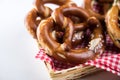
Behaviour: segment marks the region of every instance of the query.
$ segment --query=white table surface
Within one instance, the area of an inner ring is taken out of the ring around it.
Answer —
[[[33,7],[32,5],[34,0],[1,0],[0,3],[0,80],[50,80],[49,77],[49,75],[45,66],[44,67],[44,63],[42,61],[38,60],[35,59],[35,56],[38,51],[37,44],[34,39],[30,36],[24,25],[24,19],[28,11]],[[80,0],[74,0],[77,2],[79,1],[80,3]]]
[[[45,66],[43,62],[37,59],[35,59],[35,55],[37,54],[38,50],[37,44],[33,38],[30,35],[25,27],[24,22],[25,17],[28,12],[33,6],[32,7],[33,3],[34,0],[1,0],[0,3],[0,80],[50,80],[49,75]],[[119,80],[119,77],[115,78],[114,75],[110,76],[108,75],[112,73],[105,73],[103,74],[107,74],[107,76],[106,78],[102,78],[102,76],[100,75],[97,76],[96,79],[97,80],[101,78],[107,80],[111,80],[107,78],[109,77],[113,80]],[[87,79],[91,80],[95,79],[94,76],[91,76],[91,79],[90,77],[81,79],[82,80],[89,80]],[[77,4],[81,4],[81,1],[83,0],[74,0]]]

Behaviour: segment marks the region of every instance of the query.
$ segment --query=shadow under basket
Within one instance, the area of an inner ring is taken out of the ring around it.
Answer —
[[[83,66],[81,65],[66,69],[61,70],[59,71],[55,71],[52,69],[50,64],[46,62],[45,63],[45,64],[47,68],[51,78],[51,80],[77,80],[83,77],[98,71],[102,71],[102,69],[97,68],[93,66]]]

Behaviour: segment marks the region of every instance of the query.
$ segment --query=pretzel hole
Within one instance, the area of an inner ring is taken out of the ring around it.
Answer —
[[[78,47],[83,40],[84,36],[83,34],[85,33],[82,31],[76,31],[78,32],[74,32],[72,40],[72,46],[73,48],[77,48],[77,45]]]
[[[120,39],[117,39],[118,43],[120,43]]]
[[[54,10],[60,6],[55,4],[49,3],[48,3],[44,5],[50,8],[50,9]]]
[[[63,41],[65,30],[60,28],[57,24],[56,22],[54,25],[54,28],[52,30],[52,35],[53,37],[57,42],[62,44],[64,41]]]
[[[101,13],[99,14],[104,15],[112,5],[113,1],[114,0],[93,0],[91,4],[93,11],[97,12],[95,13]]]

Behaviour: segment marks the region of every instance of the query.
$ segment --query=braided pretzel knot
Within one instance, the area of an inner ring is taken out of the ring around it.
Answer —
[[[68,4],[69,6],[70,4],[73,5],[74,4],[75,6],[75,3],[73,3],[69,0],[35,0],[34,4],[35,6],[35,8],[34,8],[27,14],[25,22],[27,28],[30,33],[33,37],[34,38],[36,39],[37,38],[36,35],[36,30],[38,26],[38,25],[41,21],[42,20],[49,17],[51,15],[52,9],[51,9],[48,7],[44,6],[44,4],[49,3],[56,4],[61,6],[62,5]]]
[[[84,6],[85,8],[91,15],[96,17],[101,20],[104,20],[105,16],[105,15],[109,9],[111,5],[113,2],[113,0],[84,0]]]
[[[42,21],[39,25],[37,31],[37,36],[38,40],[41,45],[47,52],[47,54],[53,57],[58,60],[65,62],[70,62],[68,63],[76,64],[83,63],[89,60],[94,59],[97,57],[98,57],[98,55],[102,53],[104,49],[102,30],[101,24],[100,23],[97,19],[93,17],[92,19],[94,23],[91,24],[95,26],[95,27],[92,34],[90,43],[87,47],[83,48],[79,48],[79,49],[72,48],[72,44],[71,46],[72,41],[71,41],[73,37],[73,32],[74,34],[75,28],[73,22],[68,18],[64,16],[62,15],[64,14],[57,14],[56,16],[55,14],[53,18],[53,16]],[[63,41],[64,42],[60,43],[57,41],[56,40],[53,36],[55,36],[51,33],[57,28],[55,27],[59,27],[59,28],[64,30]],[[62,19],[64,23],[59,22],[58,20],[61,20],[59,19],[58,18],[61,18]],[[85,12],[80,10],[80,13]],[[60,10],[61,12],[60,8],[58,9],[55,10]],[[58,17],[58,16],[62,16],[63,17]],[[57,15],[57,18],[56,17]]]
[[[75,32],[73,34],[72,43],[73,47],[74,47],[81,43],[83,38],[84,38],[84,31],[87,29],[88,25],[87,24],[92,20],[87,18],[91,17],[90,16],[84,9],[76,6],[71,6],[65,5],[63,6],[62,6],[54,11],[52,14],[52,16],[56,22],[57,23],[59,23],[59,26],[65,26],[66,22],[66,18],[67,17],[68,17],[74,22],[74,26]],[[66,16],[65,18],[64,16]]]

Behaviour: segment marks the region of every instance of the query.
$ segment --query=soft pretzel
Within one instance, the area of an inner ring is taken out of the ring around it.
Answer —
[[[37,11],[35,11],[37,10],[33,8],[27,15],[25,19],[25,23],[26,27],[30,33],[33,37],[34,38],[36,38],[36,30],[38,26],[38,25],[41,20],[39,17],[39,15]],[[38,18],[38,19],[37,20],[37,18]]]
[[[34,8],[29,12],[28,13],[25,20],[25,24],[28,30],[33,37],[34,38],[36,39],[37,38],[36,35],[36,30],[38,26],[38,25],[40,22],[42,20],[50,16],[52,11],[53,10],[48,7],[44,6],[44,4],[49,3],[56,4],[61,6],[62,5],[68,4],[68,5],[72,4],[73,5],[74,4],[75,5],[77,4],[73,3],[69,0],[35,0],[34,4],[35,8]]]
[[[113,0],[84,0],[84,7],[91,15],[96,17],[101,20],[104,20],[105,16],[106,13],[111,6],[111,5],[113,2]]]
[[[50,18],[46,18],[48,19],[42,21],[39,25],[37,31],[37,36],[38,40],[42,47],[46,50],[48,55],[53,57],[58,60],[65,62],[70,62],[68,63],[76,64],[83,63],[89,60],[94,59],[104,51],[104,44],[102,32],[102,28],[100,22],[94,17],[92,18],[94,22],[93,24],[92,22],[92,26],[94,23],[95,28],[94,26],[93,31],[91,37],[91,41],[90,41],[88,46],[84,48],[82,48],[76,49],[72,48],[71,42],[75,28],[73,23],[69,18],[65,17],[58,17],[56,18],[58,19],[51,17]],[[60,29],[64,30],[64,35],[63,39],[64,38],[62,43],[57,42],[54,38],[52,34],[52,33],[54,30],[56,26],[56,25],[58,25],[57,27],[61,28]],[[60,19],[57,18],[65,18],[62,20],[64,21],[60,21]]]
[[[74,30],[72,41],[72,45],[76,46],[77,45],[81,43],[83,38],[84,38],[84,32],[87,27],[88,27],[87,23],[89,22],[88,19],[90,16],[86,11],[85,9],[75,6],[71,6],[63,5],[65,6],[61,6],[61,7],[56,9],[52,14],[52,16],[56,23],[60,23],[57,25],[61,26],[65,26],[66,22],[66,18],[64,16],[68,17],[74,22],[74,26],[75,32]],[[77,17],[77,22],[76,20]]]
[[[119,16],[119,12],[120,10],[118,5],[117,4],[117,0],[115,0],[114,4],[112,6],[109,11],[108,11],[105,19],[107,27],[107,32],[108,30],[109,35],[111,38],[114,44],[119,48],[120,48],[120,22],[119,24],[120,21]],[[119,1],[120,0],[118,0],[118,1]]]
[[[64,5],[67,4],[71,2],[72,4],[71,0],[35,0],[34,4],[36,9],[42,16],[47,17],[49,16],[47,15],[51,15],[47,13],[49,13],[48,10],[49,12],[49,8],[45,6],[44,5],[44,4],[49,3],[51,3],[56,4],[62,6],[60,5]]]

